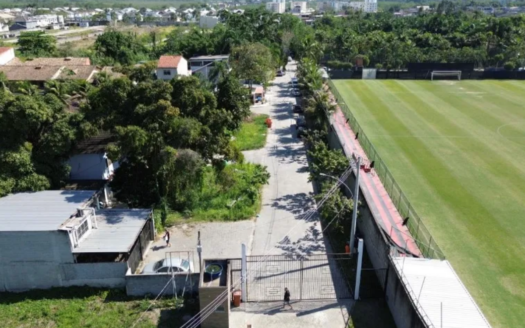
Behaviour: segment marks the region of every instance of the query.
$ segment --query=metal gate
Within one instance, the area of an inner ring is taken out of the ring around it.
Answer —
[[[290,290],[292,300],[335,299],[352,299],[352,294],[350,284],[344,271],[351,270],[351,257],[347,254],[318,254],[299,259],[292,259],[287,255],[247,256],[247,301],[279,301],[283,299],[285,286]],[[231,259],[230,263],[231,269],[231,285],[240,290],[241,272],[241,259]]]

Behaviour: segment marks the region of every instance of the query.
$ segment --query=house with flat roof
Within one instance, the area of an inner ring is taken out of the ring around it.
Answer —
[[[168,81],[176,77],[181,76],[188,76],[192,74],[188,69],[188,62],[185,58],[180,55],[175,56],[165,55],[160,57],[157,66],[156,74],[158,79]]]
[[[0,199],[0,291],[18,291],[56,287],[79,286],[86,285],[96,287],[124,287],[126,272],[135,272],[155,233],[151,209],[104,209],[104,193],[93,190],[58,190],[11,194]]]
[[[210,73],[214,68],[216,62],[225,61],[228,65],[229,55],[207,55],[205,56],[201,56],[191,57],[189,60],[190,69],[193,75],[200,75],[204,79],[209,80]]]

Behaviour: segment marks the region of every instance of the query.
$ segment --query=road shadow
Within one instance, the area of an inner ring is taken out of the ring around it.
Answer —
[[[313,208],[314,204],[315,204],[312,193],[302,193],[290,194],[282,196],[273,200],[272,207],[292,213],[296,219],[306,220],[307,222],[311,222],[309,216],[304,213],[308,211]]]
[[[282,253],[286,258],[298,260],[306,260],[312,255],[326,252],[326,248],[324,242],[322,234],[317,225],[311,225],[305,232],[304,236],[300,238],[295,241],[290,240],[288,236],[284,237],[276,246],[277,248],[282,250]]]

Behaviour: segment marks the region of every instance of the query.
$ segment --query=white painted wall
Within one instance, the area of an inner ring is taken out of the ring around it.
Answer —
[[[201,28],[214,28],[218,23],[219,22],[219,18],[215,16],[201,16],[199,22]]]
[[[0,55],[0,65],[4,65],[10,61],[15,58],[14,48],[11,48],[11,49],[1,54]]]
[[[177,76],[177,69],[161,68],[157,68],[157,78],[163,80],[168,81],[172,79]]]
[[[71,168],[70,179],[75,180],[107,180],[112,173],[113,175],[113,170],[114,166],[108,166],[108,162],[104,154],[78,154],[80,155],[75,155],[70,158],[67,163]]]
[[[190,76],[191,74],[191,73],[188,68],[188,61],[184,58],[182,57],[179,62],[177,69],[177,74],[181,76]]]

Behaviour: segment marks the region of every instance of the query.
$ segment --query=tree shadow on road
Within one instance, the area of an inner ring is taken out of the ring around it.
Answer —
[[[307,260],[310,255],[322,253],[326,252],[323,236],[321,232],[316,225],[311,225],[306,231],[304,236],[300,238],[295,241],[291,241],[288,236],[284,237],[278,244],[279,245],[275,246],[283,251],[282,255],[286,256],[287,258],[294,259],[300,259]]]

